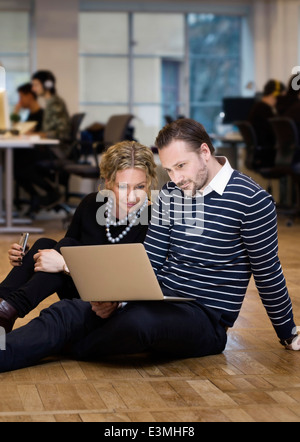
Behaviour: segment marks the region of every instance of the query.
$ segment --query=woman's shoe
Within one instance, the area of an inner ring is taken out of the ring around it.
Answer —
[[[17,318],[18,318],[18,314],[16,309],[0,297],[0,327],[2,327],[5,329],[6,333],[9,333],[12,329]]]

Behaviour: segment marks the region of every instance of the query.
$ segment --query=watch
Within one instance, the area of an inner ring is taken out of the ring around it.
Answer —
[[[63,273],[70,276],[70,272],[66,264],[64,264],[63,269]]]

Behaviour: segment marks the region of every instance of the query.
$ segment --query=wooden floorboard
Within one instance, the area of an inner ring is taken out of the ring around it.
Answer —
[[[137,355],[126,358],[115,358],[95,363],[53,358],[39,365],[9,373],[0,374],[0,421],[10,422],[154,422],[300,422],[300,353],[290,352],[281,347],[259,299],[253,280],[251,281],[240,316],[234,327],[229,331],[227,347],[221,355],[183,360],[159,360],[147,355]],[[300,325],[300,289],[299,278],[300,222],[288,228],[283,220],[279,222],[279,253],[293,303],[296,322]],[[4,277],[10,267],[7,260],[7,248],[16,238],[11,235],[1,235],[0,254],[0,278]],[[46,222],[46,236],[58,239],[63,235],[60,220]],[[53,295],[25,318],[17,321],[16,328],[38,315],[41,309],[56,301],[57,297]],[[31,243],[39,236],[31,235]]]

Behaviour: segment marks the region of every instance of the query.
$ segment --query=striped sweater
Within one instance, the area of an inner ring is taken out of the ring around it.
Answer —
[[[250,178],[235,170],[221,195],[214,190],[204,196],[186,197],[182,191],[172,182],[167,183],[161,191],[153,207],[151,221],[145,241],[145,247],[161,286],[172,290],[174,295],[191,296],[204,305],[222,311],[222,320],[225,325],[232,327],[241,309],[251,275],[253,274],[258,291],[268,315],[279,338],[284,339],[291,337],[294,326],[292,307],[278,255],[277,219],[275,205],[271,196]]]

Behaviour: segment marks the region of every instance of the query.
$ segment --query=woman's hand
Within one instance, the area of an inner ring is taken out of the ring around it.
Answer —
[[[92,309],[96,314],[98,316],[102,318],[103,319],[105,319],[111,316],[114,311],[118,308],[119,302],[91,302]]]
[[[18,266],[22,265],[22,261],[23,257],[27,252],[29,250],[29,246],[27,245],[25,250],[23,253],[23,248],[19,244],[15,243],[14,244],[13,243],[8,251],[8,254],[9,260],[12,266]]]
[[[65,261],[63,257],[60,253],[53,249],[44,249],[37,252],[33,257],[35,262],[34,269],[37,272],[41,271],[44,272],[53,273],[57,273],[63,271],[65,265]]]

